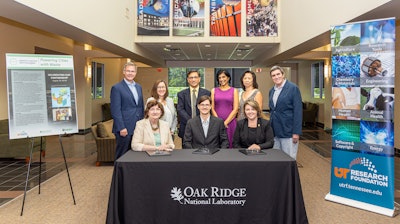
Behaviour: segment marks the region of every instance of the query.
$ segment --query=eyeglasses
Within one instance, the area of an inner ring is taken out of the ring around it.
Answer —
[[[212,105],[208,104],[199,104],[199,106],[204,107],[210,107]]]
[[[158,86],[157,89],[166,89],[166,87],[164,86]]]
[[[153,112],[156,111],[160,111],[162,110],[158,107],[153,107],[148,110]]]
[[[192,77],[188,77],[188,79],[198,79],[200,77],[198,76],[190,76]]]

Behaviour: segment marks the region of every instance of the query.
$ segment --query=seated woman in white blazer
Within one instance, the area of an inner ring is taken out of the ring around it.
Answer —
[[[170,131],[169,123],[160,119],[164,114],[163,105],[155,100],[152,100],[147,103],[146,108],[144,112],[144,118],[136,123],[136,127],[133,136],[131,146],[133,151],[159,150],[162,151],[171,151],[175,148]]]

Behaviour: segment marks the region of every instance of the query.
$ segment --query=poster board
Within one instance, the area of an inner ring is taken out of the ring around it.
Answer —
[[[46,55],[24,54],[6,54],[6,63],[9,127],[9,133],[10,139],[16,139],[32,137],[56,135],[77,133],[78,129],[76,103],[76,97],[74,73],[73,57],[69,55]]]
[[[389,216],[394,216],[394,122],[393,118],[395,97],[394,93],[395,61],[395,18],[387,18],[339,25],[331,27],[332,65],[332,148],[331,179],[330,190],[325,199]]]

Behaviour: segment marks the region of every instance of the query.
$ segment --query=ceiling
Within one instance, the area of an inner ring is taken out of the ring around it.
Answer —
[[[172,61],[216,61],[241,62],[246,61],[253,66],[257,64],[270,65],[280,63],[284,63],[302,60],[322,60],[329,59],[331,54],[329,46],[330,34],[328,30],[321,34],[284,52],[268,58],[265,57],[265,53],[269,51],[275,51],[279,46],[278,44],[258,43],[180,43],[173,42],[169,43],[135,43],[144,51],[150,54],[141,54],[132,52],[77,28],[63,22],[57,20],[11,0],[2,0],[0,11],[1,16],[10,20],[33,27],[37,29],[45,31],[53,35],[59,35],[73,40],[78,43],[89,43],[97,49],[101,49],[114,55],[129,58],[133,58],[143,66],[162,67],[166,65],[158,62],[147,55],[150,55],[159,58],[165,62]],[[400,0],[393,0],[348,22],[391,17],[400,17]]]
[[[225,61],[223,60],[232,61],[252,61],[259,57],[264,53],[272,48],[276,44],[254,43],[155,43],[137,43],[141,46],[156,55],[160,55],[165,61],[177,60],[188,61],[205,61],[216,60]]]

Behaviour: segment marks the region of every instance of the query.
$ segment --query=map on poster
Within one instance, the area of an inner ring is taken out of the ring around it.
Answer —
[[[77,123],[75,81],[74,76],[73,57],[68,55],[46,55],[24,54],[6,54],[7,74],[7,82],[9,125],[9,133],[10,139],[28,138],[33,137],[65,134],[78,133]]]

